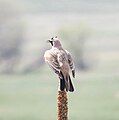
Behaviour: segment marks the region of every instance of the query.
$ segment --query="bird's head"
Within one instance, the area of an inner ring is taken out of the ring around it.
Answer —
[[[47,41],[54,47],[58,47],[56,48],[61,47],[61,43],[57,36],[55,37],[53,37]]]

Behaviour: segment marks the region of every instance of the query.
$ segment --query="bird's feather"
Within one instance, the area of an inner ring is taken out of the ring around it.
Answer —
[[[50,50],[49,50],[47,51],[46,51],[44,56],[45,60],[48,64],[55,72],[55,73],[59,73],[60,69],[60,67],[58,63],[55,55],[54,56]]]
[[[68,58],[68,62],[71,70],[72,71],[72,75],[75,79],[75,68],[74,64],[73,59],[70,54],[67,50],[65,50],[67,54]]]

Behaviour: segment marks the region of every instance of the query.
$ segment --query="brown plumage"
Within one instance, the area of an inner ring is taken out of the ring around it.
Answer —
[[[72,76],[75,77],[75,69],[73,61],[71,56],[69,52],[68,51],[63,49],[59,39],[57,37],[53,37],[55,38],[51,38],[50,40],[47,40],[51,43],[52,47],[51,49],[46,51],[44,55],[45,60],[54,71],[59,77],[60,81],[60,90],[63,91],[66,89],[66,91],[68,91],[73,92],[74,90],[73,83],[72,85],[71,79],[69,74],[71,70],[72,72]]]

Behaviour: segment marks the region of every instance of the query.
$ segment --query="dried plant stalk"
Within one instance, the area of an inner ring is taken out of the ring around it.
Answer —
[[[67,99],[68,101],[67,96],[67,92],[65,91],[58,91],[58,99],[57,97],[58,103],[58,119],[56,120],[68,120],[68,104]]]

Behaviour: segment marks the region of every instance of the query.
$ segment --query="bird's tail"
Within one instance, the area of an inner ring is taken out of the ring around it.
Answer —
[[[61,73],[60,82],[60,90],[63,91],[66,89],[67,93],[68,91],[73,92],[74,90],[73,83],[72,85],[71,79],[68,73],[65,77],[61,71],[60,75]]]

